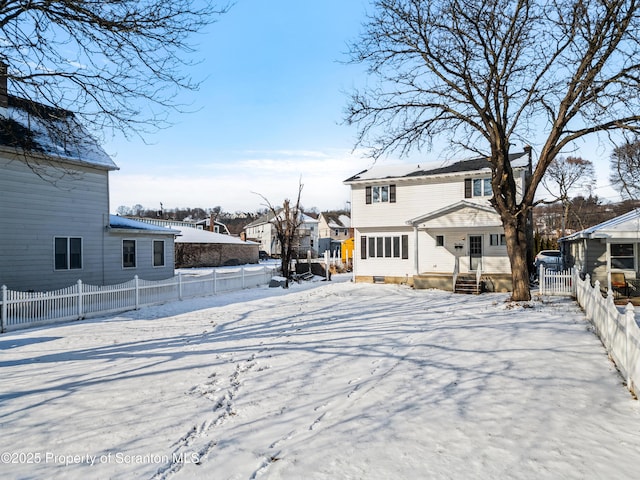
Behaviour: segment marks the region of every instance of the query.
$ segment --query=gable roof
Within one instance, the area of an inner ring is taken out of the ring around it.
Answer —
[[[96,167],[108,170],[118,170],[117,166],[97,142],[77,120],[72,112],[8,95],[8,106],[3,111],[4,115],[0,115],[0,145],[11,148],[25,150],[71,163]]]
[[[464,209],[469,209],[495,215],[499,221],[495,225],[501,225],[498,214],[493,207],[470,202],[462,199],[461,201],[429,213],[406,221],[405,224],[415,226],[447,215],[448,214]]]
[[[343,213],[324,212],[320,214],[324,219],[326,223],[329,228],[350,228],[351,220],[349,216]]]
[[[440,162],[417,165],[400,164],[396,165],[377,165],[368,170],[365,170],[345,180],[344,183],[354,183],[359,181],[374,180],[409,178],[451,175],[470,172],[490,171],[490,164],[487,157],[478,157],[476,158],[459,161],[446,165]],[[517,153],[513,153],[508,156],[513,169],[528,167],[529,158],[527,151]]]
[[[571,235],[561,238],[560,241],[569,241],[587,238],[608,238],[612,237],[623,238],[623,237],[640,239],[640,209],[634,209],[627,213],[593,226],[574,233]]]

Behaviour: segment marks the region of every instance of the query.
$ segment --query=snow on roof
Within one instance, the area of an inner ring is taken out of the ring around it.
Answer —
[[[600,234],[605,235],[613,233],[631,232],[635,233],[640,231],[640,209],[634,209],[627,213],[593,226],[574,233],[559,240],[564,241],[568,241],[583,238],[597,237]],[[640,232],[636,234],[640,237]]]
[[[6,118],[1,118],[3,135],[0,141],[3,145],[22,148],[26,148],[75,163],[83,164],[111,170],[118,170],[117,166],[99,144],[77,120],[72,113],[64,110],[47,106],[15,97],[9,95],[9,104],[6,110]]]
[[[180,232],[175,229],[171,229],[164,227],[138,221],[116,215],[109,215],[109,224],[110,228],[119,229],[141,230],[142,231],[158,233],[177,234]]]
[[[351,220],[349,216],[344,214],[337,215],[328,213],[327,214],[323,214],[325,217],[329,228],[350,228]]]
[[[439,175],[456,174],[466,172],[490,171],[490,164],[487,157],[479,157],[460,161],[449,164],[441,162],[433,162],[416,165],[403,164],[389,165],[375,165],[371,168],[363,171],[345,180],[344,183],[351,183],[366,180],[376,180]],[[512,168],[524,168],[528,166],[529,159],[527,151],[509,155]]]
[[[254,244],[254,242],[246,242],[236,237],[230,235],[217,233],[190,227],[179,228],[174,226],[174,228],[180,231],[180,235],[176,239],[176,243],[200,243],[223,244],[232,244],[245,245]]]

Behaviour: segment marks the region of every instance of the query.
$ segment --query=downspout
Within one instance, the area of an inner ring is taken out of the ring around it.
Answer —
[[[419,258],[418,237],[418,227],[415,225],[413,226],[414,230],[414,275],[418,275],[419,273]]]

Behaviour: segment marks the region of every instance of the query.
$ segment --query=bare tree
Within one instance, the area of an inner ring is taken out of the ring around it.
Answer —
[[[613,151],[610,160],[610,181],[613,186],[620,189],[622,197],[631,200],[636,200],[640,198],[640,137],[616,147]]]
[[[551,162],[548,167],[545,178],[543,178],[542,183],[549,193],[558,201],[562,204],[563,210],[561,218],[561,227],[560,236],[564,237],[568,218],[572,208],[572,204],[571,193],[578,189],[582,192],[586,191],[590,194],[596,182],[595,170],[592,162],[579,157],[570,157],[558,157]]]
[[[289,288],[289,281],[291,274],[290,267],[293,256],[294,248],[298,242],[299,229],[303,222],[301,200],[301,196],[303,184],[299,183],[297,198],[294,204],[288,199],[285,199],[281,208],[275,207],[263,196],[259,194],[265,202],[265,206],[272,217],[271,221],[276,231],[276,237],[281,250],[281,263],[282,275],[285,279],[285,288]]]
[[[345,119],[359,126],[358,146],[371,147],[374,158],[393,151],[403,154],[424,147],[431,147],[434,138],[446,139],[450,145],[485,155],[491,163],[493,195],[491,203],[500,216],[505,232],[512,274],[512,300],[530,300],[527,251],[530,212],[535,203],[535,193],[549,165],[564,149],[573,148],[573,142],[591,133],[638,129],[640,122],[640,105],[634,100],[640,92],[640,4],[634,0],[550,0],[375,0],[373,12],[368,19],[361,37],[351,48],[351,61],[367,64],[369,73],[380,82],[352,94]],[[534,144],[540,134],[537,164],[522,192],[517,191],[509,154],[513,143]]]
[[[223,12],[225,7],[216,8],[212,3],[193,0],[30,0],[0,1],[0,29],[3,39],[0,43],[0,62],[9,68],[6,74],[11,91],[26,101],[51,106],[73,114],[64,119],[70,121],[76,119],[95,133],[102,133],[105,127],[121,130],[125,135],[139,134],[167,125],[170,112],[184,108],[175,100],[177,91],[183,89],[196,89],[199,85],[190,78],[187,67],[194,63],[192,42],[195,34],[214,21],[215,15]]]

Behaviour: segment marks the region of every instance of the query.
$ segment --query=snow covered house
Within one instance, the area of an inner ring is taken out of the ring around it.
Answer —
[[[118,168],[100,146],[76,121],[70,112],[27,101],[6,94],[6,76],[0,83],[0,244],[0,284],[14,290],[46,291],[67,287],[80,279],[86,284],[103,285],[125,282],[137,275],[141,278],[155,280],[171,277],[174,273],[174,236],[177,232],[164,228],[147,225],[109,215],[109,172]]]
[[[275,217],[272,212],[269,212],[244,227],[243,233],[246,240],[259,244],[259,250],[264,251],[270,256],[274,257],[278,257],[281,252],[279,243],[276,236]],[[301,258],[306,258],[309,251],[314,258],[318,256],[318,220],[308,215],[300,212],[300,226],[297,231],[294,254]],[[283,215],[285,210],[281,209],[277,212],[278,216]]]
[[[356,281],[372,282],[405,283],[421,288],[454,289],[454,277],[460,281],[480,273],[485,289],[492,291],[507,291],[511,289],[511,272],[501,220],[489,202],[492,195],[490,164],[486,158],[476,158],[448,164],[375,166],[343,181],[351,187],[351,222],[355,238],[354,273]],[[530,149],[510,156],[518,188],[522,190],[530,165]]]
[[[322,212],[318,218],[318,254],[322,256],[327,249],[332,253],[337,252],[338,257],[340,255],[342,242],[351,237],[351,221],[350,216],[344,213]]]
[[[559,240],[565,266],[569,268],[576,268],[582,276],[589,274],[594,282],[598,280],[603,288],[612,288],[612,274],[623,274],[627,283],[640,287],[640,232],[640,209],[635,209],[627,213],[583,230],[574,233]]]

